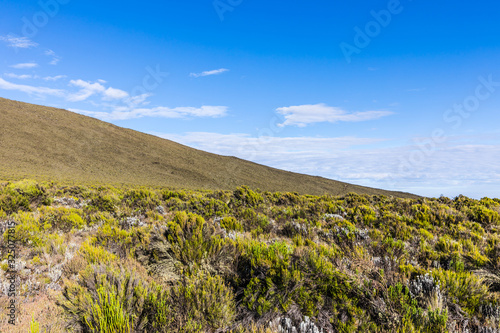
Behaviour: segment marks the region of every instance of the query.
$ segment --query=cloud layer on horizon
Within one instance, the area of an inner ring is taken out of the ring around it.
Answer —
[[[332,179],[373,187],[419,193],[432,193],[436,196],[443,194],[459,193],[486,184],[500,184],[500,145],[490,144],[472,144],[460,137],[450,137],[447,142],[436,148],[433,153],[416,163],[407,163],[408,156],[420,149],[412,143],[389,147],[366,147],[386,140],[379,139],[352,137],[323,138],[311,137],[257,137],[239,133],[225,134],[202,132],[194,132],[181,135],[175,134],[149,133],[199,149],[227,156],[234,156],[269,166],[289,171],[321,176]],[[486,193],[478,190],[477,194],[468,193],[472,196],[498,196],[497,192]],[[495,140],[500,142],[500,135],[497,135]],[[479,159],[482,163],[476,163]]]

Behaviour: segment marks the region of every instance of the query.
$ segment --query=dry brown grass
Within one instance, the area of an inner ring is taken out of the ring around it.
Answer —
[[[96,183],[153,186],[167,186],[177,188],[200,189],[222,189],[231,190],[241,185],[245,185],[270,191],[284,191],[318,195],[326,194],[341,195],[350,192],[365,194],[392,195],[398,197],[417,197],[408,193],[392,192],[349,184],[328,179],[289,172],[268,167],[233,157],[222,156],[198,150],[164,139],[117,126],[65,110],[24,103],[0,98],[0,155],[2,159],[0,171],[0,179],[29,178],[84,184]]]

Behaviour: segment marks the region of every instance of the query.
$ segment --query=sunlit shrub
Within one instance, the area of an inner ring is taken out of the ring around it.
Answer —
[[[13,183],[7,186],[6,190],[12,193],[17,192],[23,196],[30,202],[48,204],[51,202],[48,198],[47,192],[45,188],[40,184],[33,180],[26,179],[21,181]]]
[[[249,187],[245,186],[241,186],[236,189],[233,193],[233,195],[237,203],[239,203],[244,206],[253,207],[257,207],[259,204],[264,202],[264,199],[261,194],[255,192],[250,189]]]
[[[72,229],[82,229],[86,224],[85,220],[82,217],[83,213],[81,209],[68,208],[64,207],[39,207],[40,218],[40,222],[44,224],[48,228],[56,229],[64,231],[68,231]]]
[[[89,266],[80,275],[77,283],[68,282],[63,292],[60,303],[68,317],[68,328],[73,328],[85,332],[96,332],[109,333],[113,332],[124,333],[135,332],[142,329],[146,323],[146,319],[142,315],[144,300],[147,295],[147,290],[139,277],[129,272],[112,267],[96,266]]]
[[[0,192],[0,208],[7,214],[11,214],[20,211],[30,211],[30,205],[29,201],[26,197],[22,195],[17,192],[4,190],[5,191]]]
[[[39,222],[34,216],[33,213],[22,211],[14,215],[14,221],[16,225],[14,229],[15,233],[15,237],[17,241],[24,245],[28,245],[34,247],[39,247],[44,245],[43,228]],[[4,234],[4,240],[7,241],[9,234],[7,230]]]
[[[439,281],[442,290],[446,292],[448,297],[448,302],[455,303],[461,306],[465,311],[471,315],[476,314],[481,304],[488,300],[488,295],[489,291],[487,285],[483,284],[481,278],[477,277],[469,272],[457,272],[440,269],[431,270],[435,280]]]
[[[243,231],[243,228],[241,224],[233,217],[224,217],[220,222],[221,227],[227,230],[228,231]]]
[[[161,204],[158,195],[154,192],[150,190],[144,189],[133,189],[127,191],[124,195],[123,201],[125,205],[134,209],[144,212],[148,210],[152,210]]]
[[[96,246],[92,245],[92,241],[90,240],[85,242],[84,242],[78,252],[88,263],[97,264],[103,264],[110,263],[116,261],[117,257],[114,254],[110,253],[100,246]]]

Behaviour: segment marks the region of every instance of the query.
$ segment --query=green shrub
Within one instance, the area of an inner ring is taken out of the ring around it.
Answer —
[[[67,231],[74,229],[81,229],[86,226],[86,222],[82,217],[83,213],[84,212],[80,209],[61,207],[39,207],[40,218],[40,222],[44,224],[45,228],[49,228],[58,230]]]
[[[15,232],[15,236],[18,241],[22,244],[31,246],[35,248],[40,247],[44,245],[44,237],[43,228],[40,224],[38,220],[34,217],[33,213],[20,211],[12,217],[16,223]],[[4,240],[7,240],[8,236],[8,230],[4,234]]]
[[[100,246],[96,246],[92,245],[92,240],[88,240],[82,244],[79,250],[79,254],[89,263],[94,264],[108,264],[114,262],[118,258],[114,254],[110,253]]]
[[[183,212],[178,212],[174,217],[173,221],[169,222],[166,227],[152,233],[149,247],[147,251],[149,258],[149,266],[159,275],[164,275],[176,281],[176,271],[180,268],[187,271],[195,271],[201,266],[213,273],[216,272],[220,274],[230,274],[233,269],[236,249],[232,242],[221,238],[220,231],[212,224],[207,222],[200,216],[195,214]]]
[[[469,217],[470,219],[479,223],[488,225],[491,224],[497,225],[500,224],[500,215],[498,212],[480,205],[474,205],[468,212]]]
[[[119,203],[119,199],[115,195],[111,194],[107,194],[99,192],[93,194],[90,200],[89,205],[91,209],[93,208],[98,211],[105,212],[115,213],[117,209]]]
[[[247,186],[242,186],[238,188],[233,192],[233,196],[236,201],[237,206],[241,205],[247,207],[256,207],[260,204],[264,202],[264,199],[261,194],[257,193],[253,191]]]
[[[182,332],[205,331],[212,331],[224,329],[231,325],[235,316],[235,307],[234,295],[231,289],[225,284],[223,279],[219,276],[213,276],[202,272],[186,278],[181,281],[178,286],[174,287],[171,292],[172,303],[175,307],[176,317]]]
[[[447,292],[448,298],[448,302],[455,303],[461,306],[463,310],[464,310],[471,315],[475,315],[479,309],[479,306],[488,299],[489,290],[487,285],[483,284],[482,280],[469,272],[457,272],[440,269],[434,269],[432,273],[435,280],[438,281],[443,291]]]
[[[225,217],[220,221],[221,227],[227,230],[228,231],[243,231],[243,228],[241,224],[233,217]]]
[[[68,282],[62,293],[62,299],[58,302],[63,308],[68,318],[68,328],[73,328],[83,332],[95,332],[110,333],[114,332],[125,333],[141,331],[147,322],[143,314],[144,301],[147,296],[147,289],[139,277],[129,272],[112,267],[98,266],[88,266],[86,270],[81,273],[77,283]]]
[[[112,226],[108,224],[105,224],[97,230],[96,236],[96,243],[105,247],[111,249],[121,257],[123,258],[129,255],[134,256],[137,249],[140,248],[145,248],[149,245],[150,227],[134,227],[128,230],[124,230],[116,226]]]
[[[22,195],[17,192],[9,191],[3,190],[5,191],[0,192],[0,209],[9,215],[16,212],[20,211],[30,211],[30,202],[26,197]]]
[[[145,189],[133,189],[127,191],[124,196],[123,200],[124,204],[133,209],[143,212],[154,209],[161,204],[158,196],[155,192]]]
[[[15,183],[13,183],[7,186],[6,190],[12,193],[17,192],[23,196],[30,202],[49,204],[50,200],[49,201],[46,189],[34,180],[26,179]]]

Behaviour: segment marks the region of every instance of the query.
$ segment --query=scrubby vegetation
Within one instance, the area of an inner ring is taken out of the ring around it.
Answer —
[[[65,186],[26,180],[19,182],[7,182],[0,185],[0,224],[2,228],[2,286],[6,284],[5,272],[8,268],[5,252],[8,221],[14,221],[18,247],[19,296],[27,303],[46,294],[57,310],[57,326],[47,314],[29,315],[18,332],[291,332],[295,326],[297,332],[492,332],[500,328],[500,199],[475,200],[464,197],[404,199],[350,193],[344,196],[319,196],[264,192],[243,186],[231,191],[175,191],[168,189]],[[2,315],[0,330],[13,331]],[[7,300],[3,286],[2,305]]]

